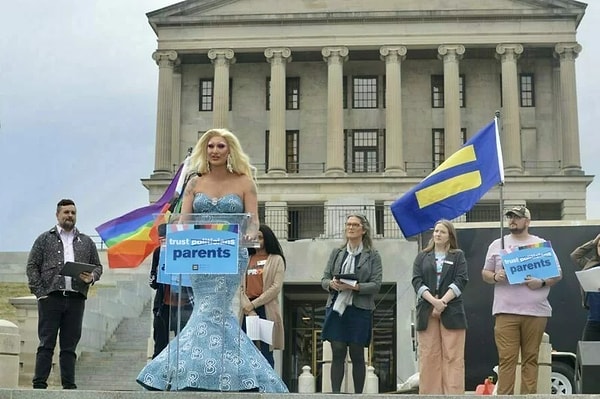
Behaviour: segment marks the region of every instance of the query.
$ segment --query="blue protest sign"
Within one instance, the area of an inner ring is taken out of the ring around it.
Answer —
[[[189,275],[185,274],[168,274],[165,272],[166,264],[166,246],[162,245],[160,250],[159,263],[157,270],[157,282],[163,284],[167,284],[172,286],[171,291],[173,292],[177,292],[179,286],[187,287],[191,287],[191,280]]]
[[[502,262],[507,277],[510,284],[519,284],[525,282],[527,277],[532,277],[540,279],[545,279],[559,276],[560,274],[556,256],[549,242],[543,242],[532,246],[520,247],[517,249],[501,255]]]
[[[166,262],[165,273],[170,274],[236,274],[238,270],[239,228],[238,224],[214,223],[212,224],[172,224],[168,226],[166,237]]]

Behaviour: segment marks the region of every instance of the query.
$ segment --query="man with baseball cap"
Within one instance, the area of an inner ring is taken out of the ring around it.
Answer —
[[[499,361],[498,384],[498,395],[514,395],[516,366],[521,351],[521,394],[533,394],[537,393],[538,361],[539,348],[548,319],[551,315],[552,309],[547,299],[551,286],[561,280],[562,276],[546,279],[528,277],[525,283],[509,285],[501,259],[501,250],[530,245],[545,241],[539,237],[529,234],[528,230],[531,220],[531,212],[524,206],[517,206],[505,211],[510,234],[495,240],[489,246],[481,276],[485,282],[494,285],[494,297],[492,313],[495,317],[494,332]]]

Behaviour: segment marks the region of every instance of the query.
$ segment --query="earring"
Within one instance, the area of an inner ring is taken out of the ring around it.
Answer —
[[[207,159],[207,163],[206,161],[207,165],[207,172],[210,172],[210,163]]]
[[[233,173],[233,167],[231,163],[231,156],[229,153],[227,157],[227,162],[226,167],[229,173]]]

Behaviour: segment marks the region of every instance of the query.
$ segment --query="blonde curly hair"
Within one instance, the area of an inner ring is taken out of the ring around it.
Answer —
[[[207,151],[208,142],[214,137],[221,137],[227,142],[229,150],[229,162],[232,168],[232,172],[237,174],[246,175],[256,182],[256,168],[251,165],[248,155],[244,152],[238,139],[233,133],[226,129],[210,129],[202,135],[193,149],[190,158],[190,170],[201,175],[209,173],[209,167]]]

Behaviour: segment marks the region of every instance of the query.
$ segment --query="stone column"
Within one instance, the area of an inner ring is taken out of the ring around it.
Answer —
[[[520,122],[519,86],[517,70],[517,60],[519,56],[523,51],[522,45],[518,44],[500,44],[496,47],[496,51],[501,61],[502,77],[502,99],[503,103],[502,122],[503,130],[501,135],[501,139],[505,171],[507,173],[522,173],[522,164]]]
[[[460,103],[459,100],[459,61],[462,57],[465,51],[465,47],[461,45],[442,45],[438,47],[438,58],[443,59],[444,69],[444,140],[445,146],[444,150],[446,159],[456,152],[462,146],[461,133]]]
[[[577,43],[560,43],[555,46],[555,51],[560,60],[561,107],[562,131],[563,154],[562,173],[568,175],[576,175],[583,174],[581,167],[578,124],[578,111],[576,87],[576,83],[575,60],[583,48]]]
[[[549,151],[551,160],[557,160],[557,164],[553,164],[549,167],[553,169],[552,173],[559,169],[562,170],[563,160],[562,162],[563,134],[561,110],[562,104],[560,70],[559,60],[553,60],[552,79],[552,93],[553,99],[552,113],[553,135],[554,139],[551,148]]]
[[[322,49],[322,53],[324,60],[328,65],[328,99],[327,110],[328,114],[327,119],[327,161],[325,174],[331,176],[341,176],[345,175],[344,168],[344,157],[343,106],[343,64],[348,58],[348,47],[326,47]]]
[[[179,63],[178,54],[174,51],[155,51],[152,56],[159,67],[158,98],[157,103],[156,147],[155,154],[155,169],[152,178],[169,178],[171,175],[171,141],[173,94],[173,71],[175,66]]]
[[[385,46],[380,48],[381,58],[386,64],[386,154],[385,175],[392,176],[405,176],[403,150],[403,138],[401,88],[401,63],[405,58],[407,51],[406,46]]]
[[[229,103],[229,66],[235,63],[234,51],[230,49],[212,49],[208,51],[208,56],[214,66],[214,81],[213,104],[213,128],[228,128]]]
[[[171,155],[172,165],[174,166],[173,171],[176,171],[181,161],[183,161],[182,154],[180,153],[181,141],[181,137],[180,133],[181,127],[181,94],[182,76],[180,67],[176,67],[174,70],[173,81],[173,96],[172,119],[171,148]]]
[[[270,94],[269,149],[269,166],[268,175],[286,176],[286,140],[285,118],[286,106],[286,63],[291,61],[291,52],[289,48],[267,48],[264,52],[266,58],[271,65]]]

